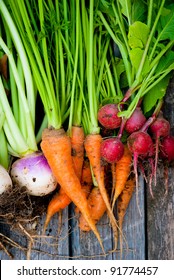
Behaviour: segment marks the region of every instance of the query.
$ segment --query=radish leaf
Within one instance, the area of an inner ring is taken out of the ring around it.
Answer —
[[[169,80],[171,76],[169,75],[168,75],[164,78],[156,85],[150,90],[147,93],[144,97],[143,100],[143,108],[144,114],[145,114],[151,110],[156,104],[158,100],[163,98],[166,92],[167,87],[169,82]]]
[[[134,67],[136,72],[138,71],[139,67],[144,51],[145,50],[143,50],[139,48],[135,48],[130,51],[130,56],[131,62],[133,66]],[[143,67],[142,76],[143,76],[148,73],[149,69],[149,65],[148,56],[146,56],[145,62]]]
[[[146,43],[148,38],[149,33],[149,29],[147,25],[141,22],[137,21],[136,21],[129,27],[128,40],[129,45],[133,50],[133,48],[137,48],[144,49]]]

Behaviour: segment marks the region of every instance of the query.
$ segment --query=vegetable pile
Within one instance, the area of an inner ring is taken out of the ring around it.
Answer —
[[[168,166],[174,159],[174,138],[171,134],[170,123],[163,116],[164,97],[174,69],[174,4],[170,0],[134,1],[81,0],[69,1],[0,0],[0,19],[1,23],[0,36],[0,136],[1,149],[0,158],[0,214],[3,218],[4,211],[13,214],[13,219],[20,215],[19,204],[29,199],[32,205],[28,212],[29,217],[38,211],[33,209],[32,202],[42,197],[41,204],[45,205],[46,216],[43,233],[54,214],[74,203],[80,231],[93,231],[104,253],[105,249],[96,224],[106,212],[113,231],[114,249],[116,249],[119,235],[121,248],[123,240],[122,228],[125,213],[134,191],[136,190],[137,206],[139,210],[138,195],[138,167],[148,183],[151,196],[154,197],[153,188],[157,183],[156,176],[158,165],[163,164],[166,175]],[[168,190],[168,182],[165,176],[165,194]],[[24,215],[23,207],[22,203],[21,215]],[[117,208],[117,216],[113,210]]]

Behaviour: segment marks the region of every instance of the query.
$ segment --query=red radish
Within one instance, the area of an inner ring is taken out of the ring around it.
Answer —
[[[106,104],[99,109],[98,114],[98,120],[102,126],[108,129],[115,129],[119,127],[121,123],[121,117],[118,117],[117,115],[119,111],[118,108],[117,104]]]
[[[162,113],[157,118],[152,124],[149,128],[150,131],[155,140],[155,158],[154,175],[154,181],[156,186],[156,176],[158,160],[159,147],[159,143],[160,137],[166,137],[170,132],[170,126],[169,122],[165,119],[163,118]]]
[[[174,159],[174,136],[167,135],[169,136],[164,137],[161,142],[160,149],[161,152],[160,155],[163,159],[165,159],[169,162],[173,161]]]
[[[164,137],[161,142],[160,149],[160,157],[165,160],[164,165],[164,173],[165,183],[166,195],[168,192],[168,163],[169,163],[174,160],[174,136],[169,135],[165,137]]]
[[[144,116],[142,111],[140,107],[137,107],[134,111],[130,118],[127,121],[125,125],[125,130],[130,134],[136,131],[137,131],[143,126],[146,121],[146,117]]]
[[[136,195],[137,201],[137,205],[139,208],[138,199],[138,173],[137,169],[138,157],[142,157],[144,158],[148,156],[150,151],[152,150],[153,142],[150,136],[150,135],[145,132],[141,131],[138,131],[133,133],[128,137],[127,141],[128,147],[133,154],[133,160],[134,170],[136,182],[136,191],[137,197]],[[140,208],[139,210],[139,211],[141,215]]]
[[[123,155],[124,151],[124,146],[120,139],[117,137],[113,137],[105,140],[101,143],[101,157],[105,159],[108,163],[113,163],[119,161]]]

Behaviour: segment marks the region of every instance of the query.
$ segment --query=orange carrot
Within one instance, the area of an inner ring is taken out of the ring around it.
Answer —
[[[81,182],[82,190],[84,193],[86,197],[87,199],[89,195],[93,184],[91,171],[90,166],[90,164],[88,158],[85,158],[84,161],[83,165],[82,170]],[[79,210],[76,206],[75,211],[77,213],[79,213]]]
[[[56,130],[54,129],[45,129],[42,134],[41,148],[44,154],[47,159],[51,169],[57,180],[59,184],[68,196],[79,209],[84,216],[90,227],[93,231],[97,238],[100,244],[103,251],[104,250],[100,235],[91,217],[87,200],[81,188],[80,182],[74,171],[73,163],[71,155],[71,142],[69,137],[68,137],[63,129]]]
[[[109,217],[113,230],[115,242],[115,246],[117,244],[118,232],[118,227],[117,222],[114,216],[109,200],[108,194],[105,187],[104,178],[104,166],[102,166],[101,161],[100,148],[102,140],[102,138],[100,134],[90,134],[86,136],[85,143],[85,148],[87,156],[89,159],[92,169],[94,175],[98,185],[100,191],[107,208],[107,213]]]
[[[44,233],[53,215],[60,211],[64,209],[71,203],[71,199],[66,195],[65,191],[61,188],[60,188],[59,192],[53,196],[53,197],[49,203],[47,209],[46,217],[44,225]]]
[[[89,195],[88,200],[88,204],[90,208],[91,214],[92,219],[93,219],[95,224],[98,222],[105,212],[107,208],[106,209],[106,205],[101,195],[100,191],[98,187],[94,187]],[[82,231],[90,231],[90,228],[83,215],[81,215],[79,219],[79,226]]]
[[[132,155],[127,146],[128,145],[124,145],[124,153],[121,159],[116,163],[115,174],[115,185],[112,187],[114,188],[113,192],[114,192],[112,204],[112,210],[118,197],[120,195],[124,188],[127,180],[130,174],[132,161]]]
[[[84,132],[82,127],[78,126],[72,126],[71,134],[71,138],[72,156],[74,168],[76,174],[80,181],[81,177],[83,164],[84,156],[84,143],[85,137]]]
[[[120,234],[120,249],[122,255],[122,238],[123,234],[122,233],[123,223],[126,212],[127,209],[130,201],[132,197],[133,193],[135,189],[135,176],[131,177],[133,178],[128,179],[123,190],[119,196],[118,199],[117,207],[118,215],[118,219]]]
[[[81,178],[82,169],[84,156],[84,135],[83,128],[81,127],[74,126],[72,127],[71,138],[72,156],[75,172],[79,179]],[[46,217],[44,227],[44,231],[45,231],[53,215],[61,210],[62,210],[68,206],[71,202],[71,200],[64,191],[61,186],[60,189],[58,193],[52,198],[48,205]]]

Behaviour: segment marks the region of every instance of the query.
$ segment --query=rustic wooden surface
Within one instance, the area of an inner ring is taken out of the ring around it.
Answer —
[[[158,179],[156,188],[154,190],[154,200],[148,194],[147,199],[147,245],[148,259],[174,260],[174,165],[169,168],[169,188],[168,195],[164,197],[165,189],[164,190],[163,169],[158,168]],[[164,109],[164,116],[167,118],[171,125],[171,134],[174,135],[174,77],[171,81],[166,95]]]
[[[112,232],[106,215],[103,217],[98,226],[106,252],[105,256],[102,255],[101,249],[93,233],[83,233],[79,231],[77,220],[74,214],[74,209],[72,205],[63,212],[62,223],[59,215],[55,215],[50,224],[46,232],[45,236],[42,236],[42,232],[44,217],[43,215],[36,226],[37,231],[37,235],[30,239],[25,232],[22,234],[13,230],[13,227],[0,222],[0,239],[6,247],[13,258],[18,260],[25,259],[39,260],[64,259],[78,259],[82,260],[87,259],[99,259],[103,260],[120,259],[119,247],[117,252],[112,252],[113,248]],[[139,183],[139,204],[141,208],[142,217],[138,211],[135,196],[134,194],[126,214],[123,228],[126,242],[124,242],[123,259],[132,260],[142,260],[146,259],[155,260],[174,260],[174,166],[169,167],[169,191],[167,196],[163,196],[165,192],[164,188],[163,173],[162,169],[158,169],[158,174],[157,185],[154,189],[154,199],[150,198],[148,187],[144,183],[144,179],[140,176]],[[174,78],[169,85],[167,96],[166,94],[164,113],[166,118],[170,121],[172,134],[174,135]],[[10,257],[4,250],[0,250],[0,259],[10,259]],[[8,239],[4,240],[3,235],[15,242],[9,246]]]

